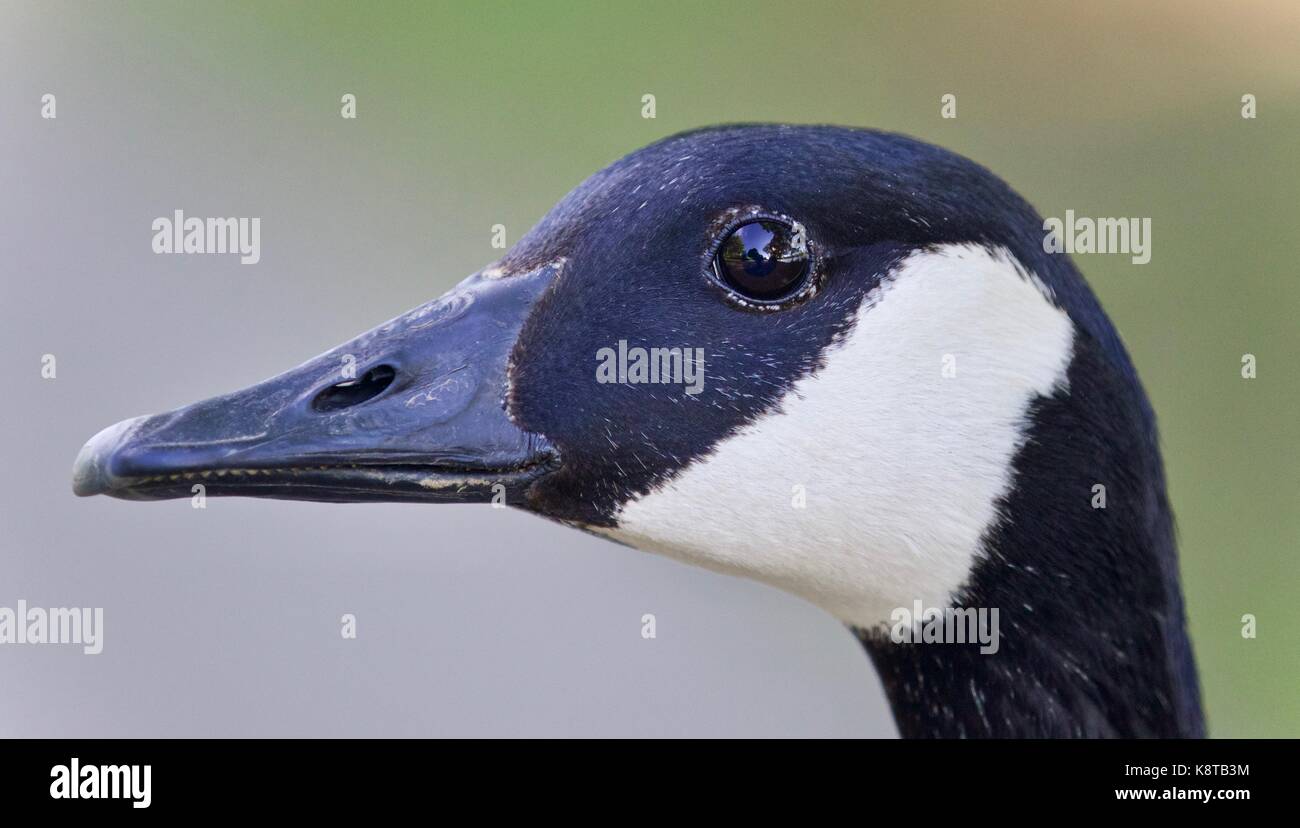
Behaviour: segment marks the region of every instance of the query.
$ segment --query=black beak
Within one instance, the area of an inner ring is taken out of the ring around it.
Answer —
[[[201,490],[208,496],[229,495],[338,502],[385,501],[479,501],[501,494],[515,504],[532,482],[554,468],[559,458],[544,438],[516,428],[505,411],[508,361],[517,336],[535,301],[556,276],[558,266],[546,266],[529,273],[494,279],[477,273],[449,293],[281,375],[249,388],[166,413],[123,421],[100,432],[83,447],[74,464],[73,491],[80,496],[103,494],[129,499],[187,498]]]

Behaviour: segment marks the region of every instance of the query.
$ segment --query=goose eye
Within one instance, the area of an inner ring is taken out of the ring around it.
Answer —
[[[767,302],[779,300],[797,292],[804,283],[808,270],[808,253],[801,232],[784,223],[771,220],[757,220],[739,226],[725,239],[716,256],[714,266],[718,277],[723,283],[747,298]]]

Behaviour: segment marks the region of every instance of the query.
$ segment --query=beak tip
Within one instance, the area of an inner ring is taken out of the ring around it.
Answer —
[[[80,450],[74,462],[72,476],[72,489],[75,495],[82,497],[110,493],[116,484],[116,479],[110,470],[111,462],[117,451],[125,442],[128,435],[144,417],[139,417],[123,421],[104,429],[92,437]]]

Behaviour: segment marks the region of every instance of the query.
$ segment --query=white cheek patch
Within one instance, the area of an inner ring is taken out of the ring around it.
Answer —
[[[970,245],[953,245],[910,255],[865,300],[853,332],[826,353],[824,368],[794,384],[777,408],[719,444],[658,489],[624,505],[607,534],[633,546],[720,571],[752,577],[807,598],[844,621],[866,628],[887,622],[895,607],[947,607],[981,554],[981,538],[998,518],[997,503],[1012,487],[1012,459],[1026,437],[1028,405],[1065,384],[1075,330],[1067,315],[1047,299],[1040,281],[1024,272],[1008,253]]]

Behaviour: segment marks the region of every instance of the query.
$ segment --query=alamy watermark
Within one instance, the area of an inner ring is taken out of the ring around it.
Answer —
[[[81,764],[79,757],[72,757],[67,764],[54,765],[50,772],[51,783],[49,790],[52,799],[122,799],[132,801],[132,808],[141,809],[151,807],[151,765],[109,765]]]
[[[153,231],[152,248],[155,254],[178,254],[239,253],[241,265],[256,264],[260,259],[260,218],[211,218],[185,217],[183,210],[176,209],[171,217],[157,217],[152,224]]]
[[[103,608],[48,608],[28,607],[27,600],[19,599],[16,608],[0,607],[0,644],[40,644],[81,645],[85,654],[96,655],[102,652],[104,641]]]
[[[891,612],[890,638],[895,643],[919,644],[923,643],[962,644],[980,644],[980,654],[996,654],[999,648],[999,610],[995,608],[953,607],[924,607],[922,601],[916,600],[911,608],[899,607]]]
[[[1067,210],[1064,219],[1050,217],[1044,220],[1043,229],[1046,233],[1043,242],[1043,250],[1048,253],[1086,254],[1097,253],[1117,253],[1130,254],[1133,264],[1147,264],[1151,257],[1151,218],[1104,218],[1076,217],[1073,210]]]
[[[703,390],[704,376],[704,350],[700,348],[629,347],[626,340],[618,340],[617,348],[603,347],[596,352],[596,381],[601,384],[684,384],[687,395],[698,395]]]

